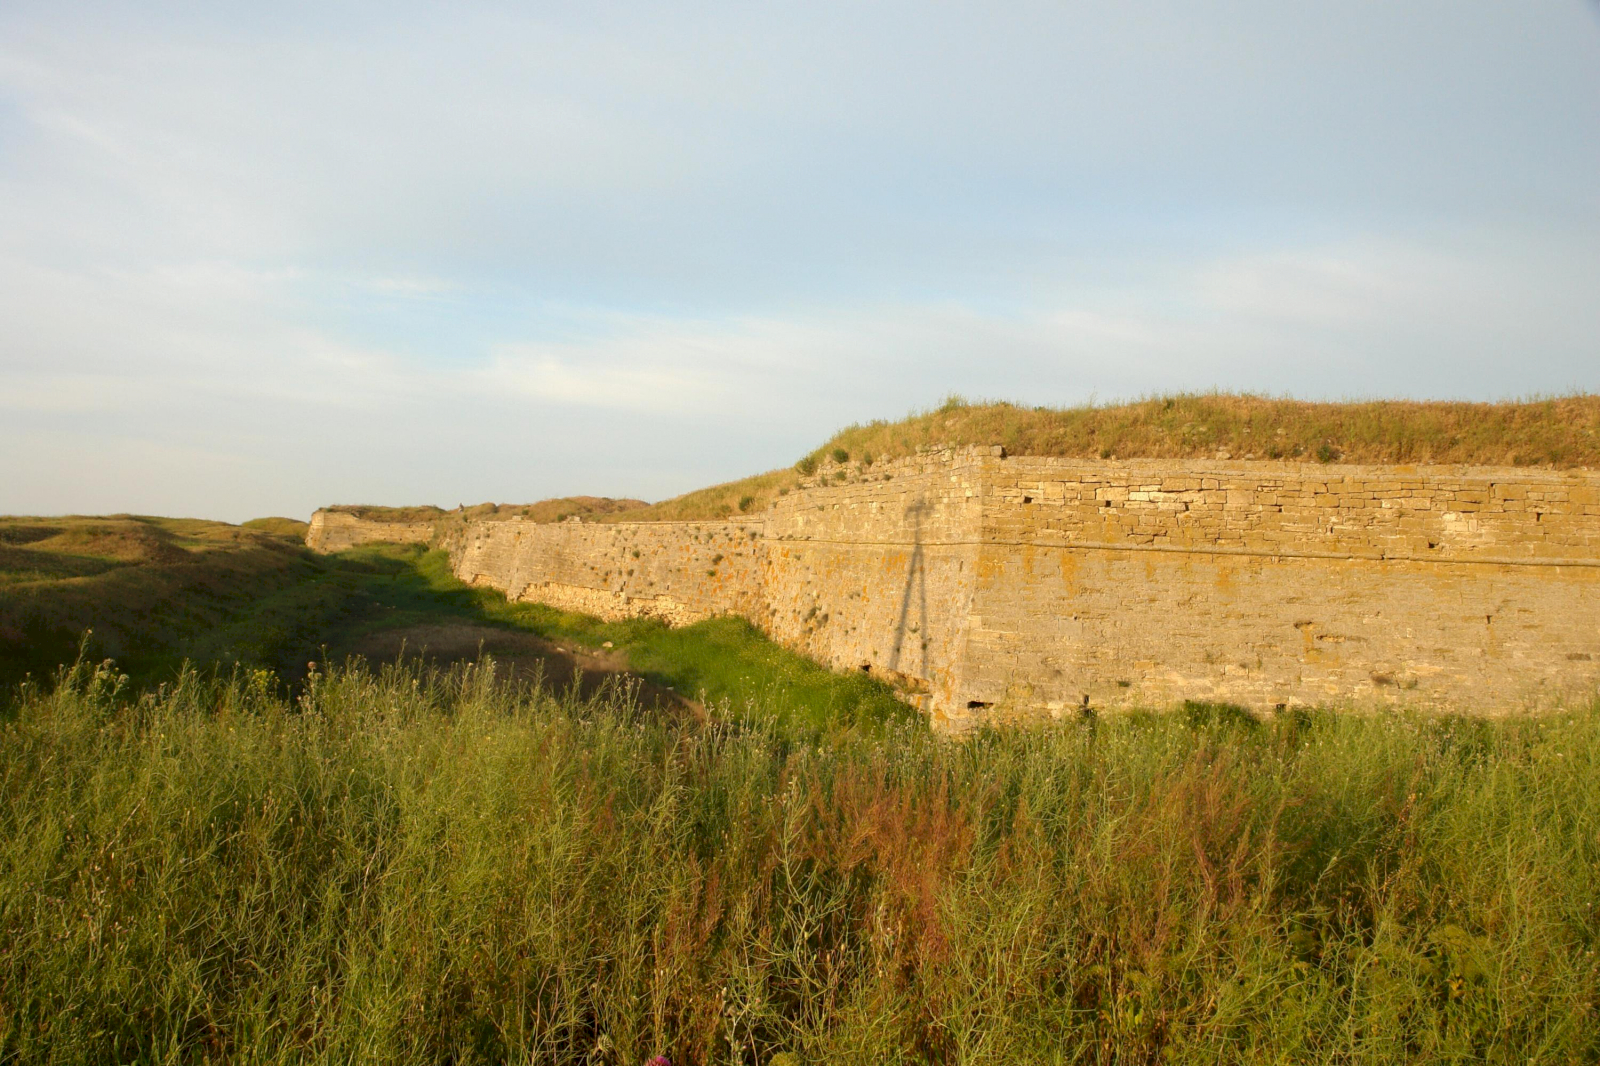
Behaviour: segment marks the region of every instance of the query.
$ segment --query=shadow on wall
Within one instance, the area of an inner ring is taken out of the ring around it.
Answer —
[[[927,632],[928,617],[925,560],[921,531],[922,517],[931,509],[924,496],[918,496],[904,513],[911,526],[913,546],[895,632],[895,640],[888,669],[898,672],[905,672],[901,665],[914,587],[918,598],[918,623],[911,631],[917,635],[920,653],[918,670],[922,676],[927,676]]]

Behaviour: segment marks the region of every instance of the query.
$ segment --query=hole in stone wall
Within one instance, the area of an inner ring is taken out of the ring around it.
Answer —
[[[861,663],[860,670],[865,673],[870,673],[871,669],[871,663]]]
[[[992,703],[978,700],[972,700],[967,703],[967,709],[981,709],[991,707]]]
[[[1033,497],[1024,495],[1022,499],[1023,504],[1031,504],[1033,501]]]

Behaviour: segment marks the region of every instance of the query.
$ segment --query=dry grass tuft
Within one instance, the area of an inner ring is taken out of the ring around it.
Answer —
[[[778,470],[702,489],[671,499],[623,513],[604,516],[606,521],[672,521],[730,517],[738,513],[755,513],[766,509],[782,490],[787,490],[798,484],[799,478],[794,470]]]

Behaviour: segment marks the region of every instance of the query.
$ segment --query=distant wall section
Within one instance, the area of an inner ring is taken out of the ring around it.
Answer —
[[[306,545],[317,552],[331,553],[370,543],[392,543],[431,544],[436,535],[437,525],[434,521],[397,522],[376,520],[334,507],[317,510],[311,517],[306,537]]]
[[[758,621],[764,604],[761,564],[762,528],[761,522],[587,523],[573,520],[543,525],[515,520],[468,523],[449,543],[454,571],[461,580],[498,589],[514,600],[536,601],[609,619],[648,616],[679,626],[719,614],[740,614]]]

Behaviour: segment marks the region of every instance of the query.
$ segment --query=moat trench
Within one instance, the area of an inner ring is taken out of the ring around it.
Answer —
[[[542,684],[545,690],[560,694],[569,692],[576,683],[581,698],[591,699],[613,685],[633,688],[641,708],[704,718],[704,706],[630,669],[626,653],[615,649],[590,649],[496,626],[466,622],[427,623],[368,632],[355,639],[345,650],[375,663],[391,663],[403,658],[419,658],[430,665],[442,667],[479,661],[482,656],[491,656],[498,676],[511,681]]]

